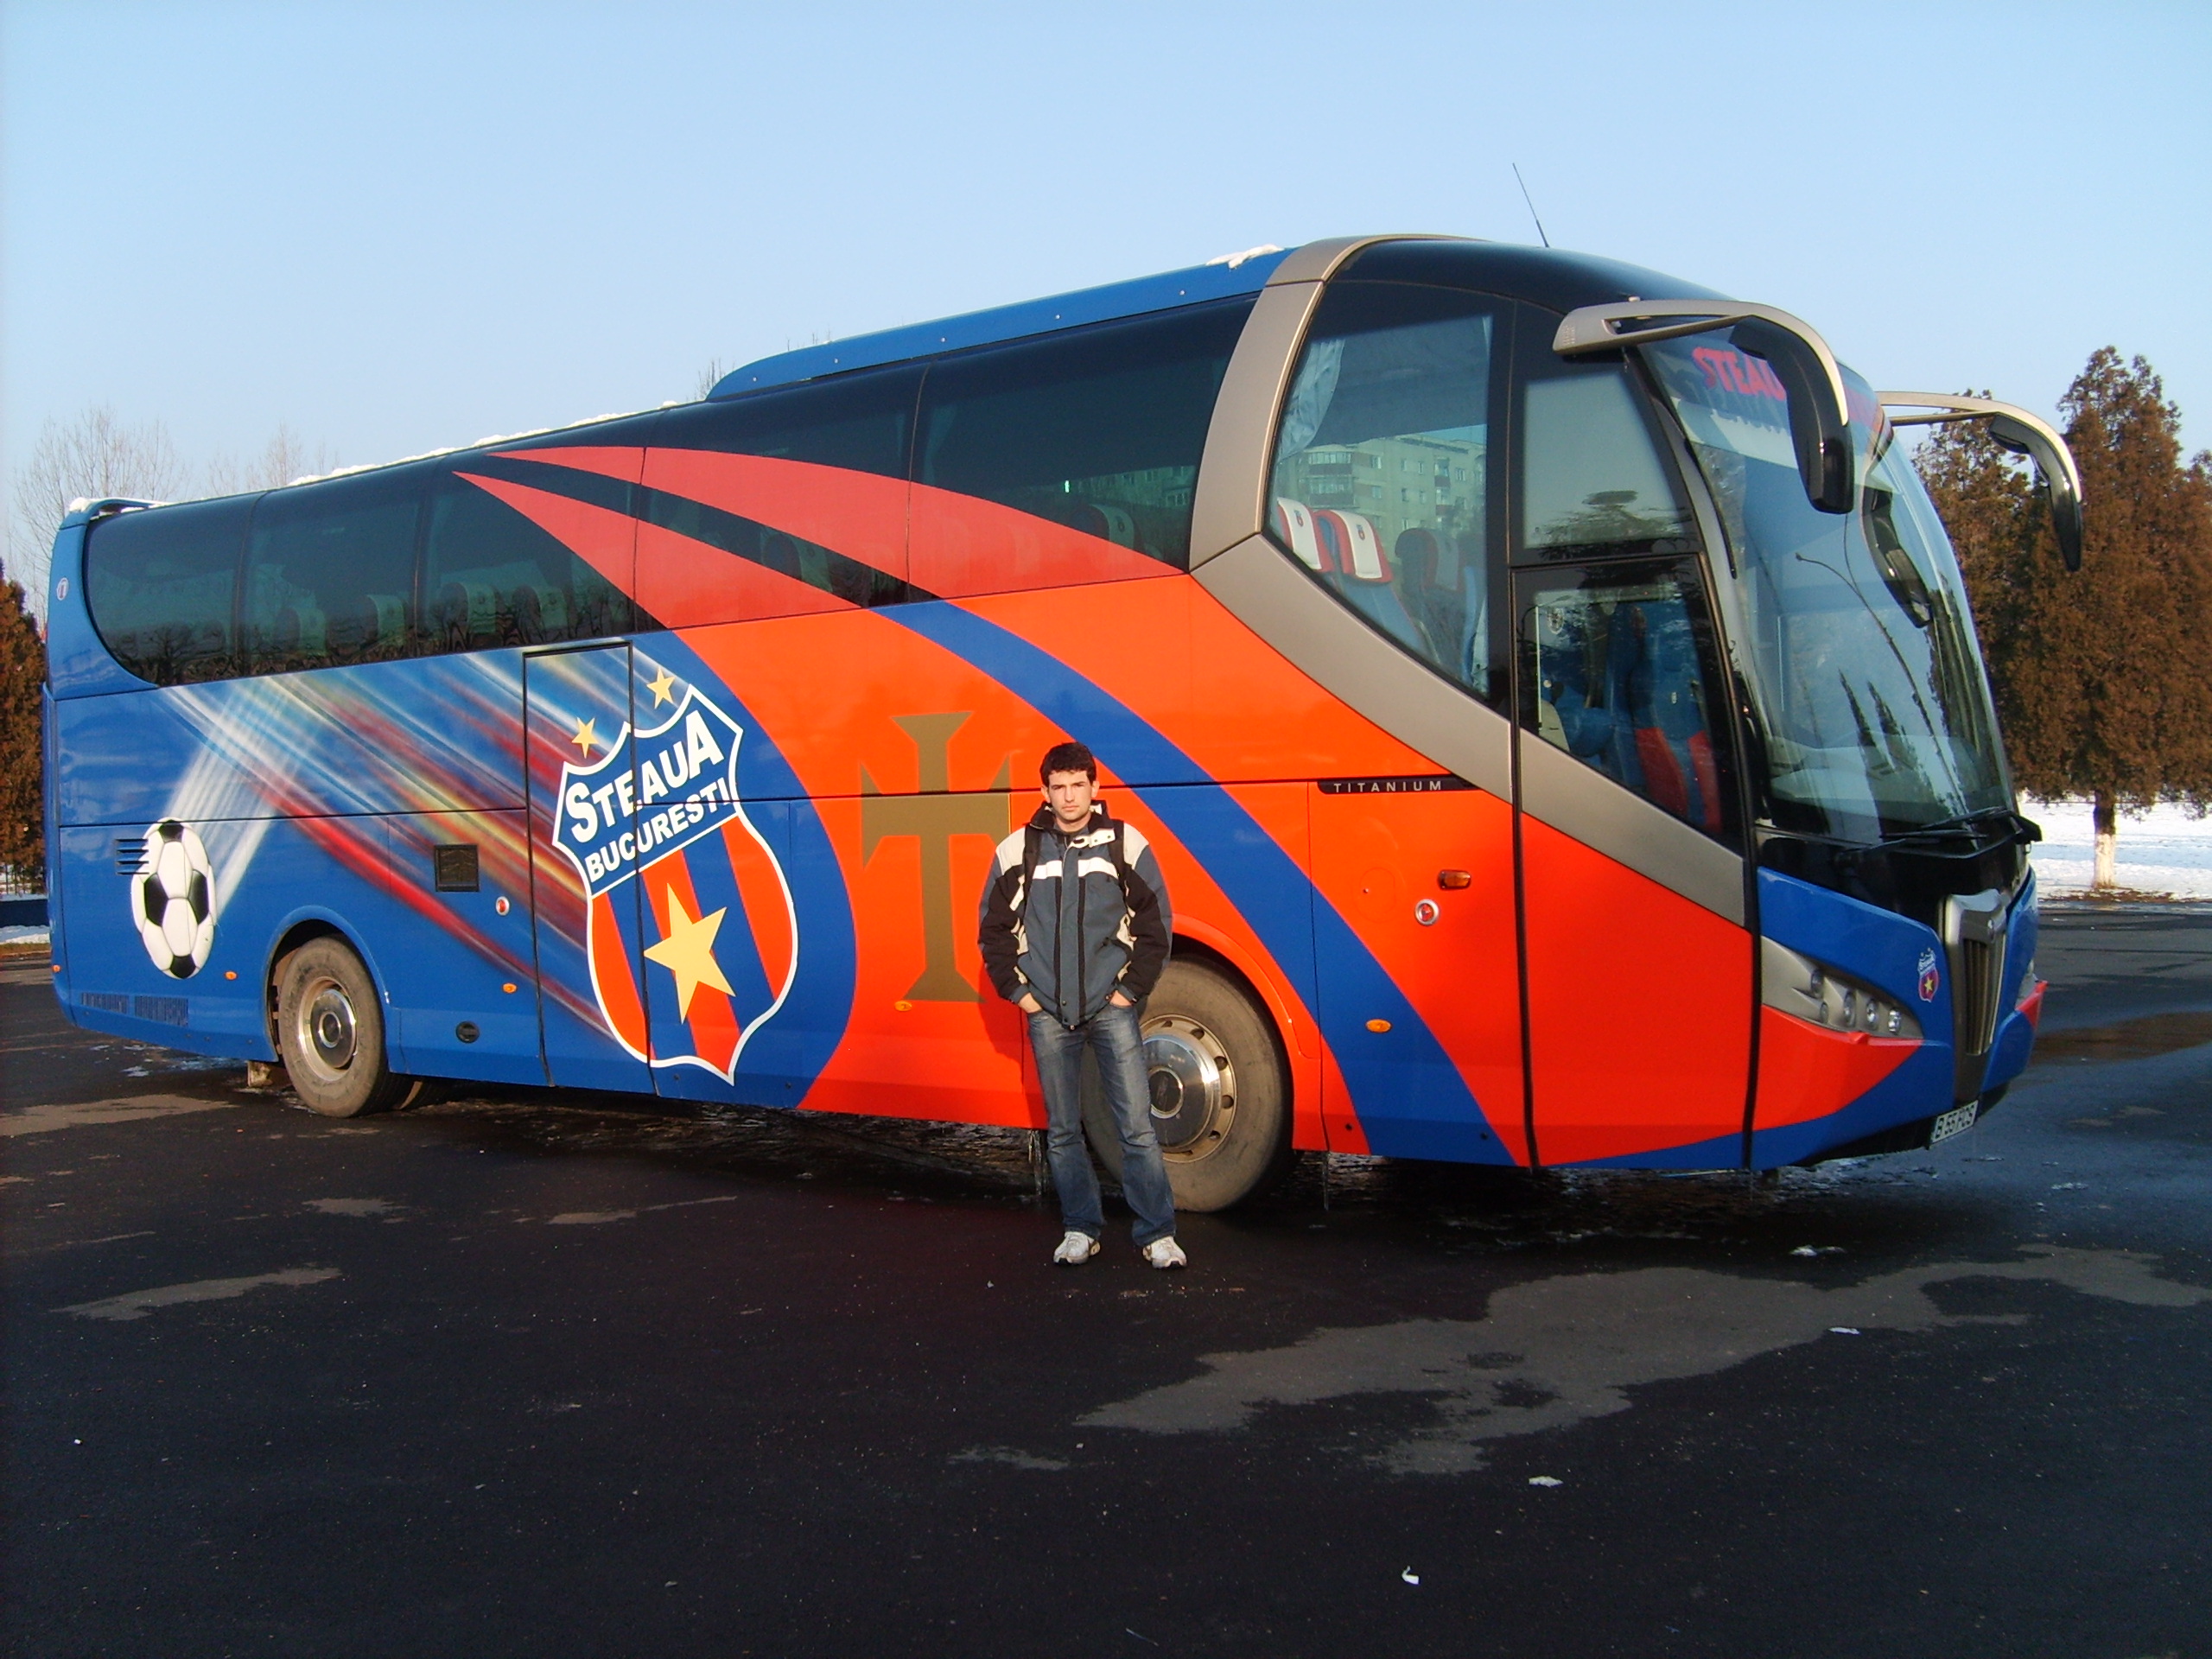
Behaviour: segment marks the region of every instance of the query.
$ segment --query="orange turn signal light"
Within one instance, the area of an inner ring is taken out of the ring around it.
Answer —
[[[1392,1023],[1388,1020],[1377,1018],[1366,1020],[1366,1028],[1369,1032],[1376,1033],[1384,1033],[1392,1029]]]
[[[1440,890],[1459,891],[1469,888],[1471,884],[1471,873],[1466,869],[1440,869],[1436,879]]]

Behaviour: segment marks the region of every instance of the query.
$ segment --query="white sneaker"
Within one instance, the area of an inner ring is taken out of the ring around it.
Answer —
[[[1163,1269],[1186,1268],[1187,1258],[1173,1236],[1159,1238],[1145,1247],[1142,1253],[1147,1262],[1155,1268]]]
[[[1100,1241],[1083,1232],[1070,1230],[1065,1235],[1052,1259],[1056,1264],[1071,1266],[1083,1264],[1101,1249]]]

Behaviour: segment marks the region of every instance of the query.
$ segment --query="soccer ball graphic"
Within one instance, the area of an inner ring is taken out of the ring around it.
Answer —
[[[191,978],[208,960],[214,932],[214,892],[213,868],[202,842],[189,826],[173,819],[160,822],[149,832],[143,872],[131,880],[131,900],[142,941],[156,968],[178,979]]]

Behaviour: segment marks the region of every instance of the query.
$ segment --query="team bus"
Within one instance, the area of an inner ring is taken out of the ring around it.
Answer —
[[[1183,1207],[1218,1209],[1260,1189],[1301,1149],[1509,1165],[1756,1169],[1932,1143],[1974,1120],[2024,1066],[2039,1009],[2034,883],[1958,564],[1897,434],[1910,421],[1978,419],[2039,466],[2069,559],[2079,556],[2079,485],[2063,442],[2027,412],[1979,400],[1873,391],[1790,315],[1597,257],[1441,237],[1337,238],[787,353],[735,371],[701,401],[226,499],[86,504],[60,529],[52,567],[47,744],[54,986],[71,1020],[108,1033],[284,1067],[302,1103],[340,1116],[403,1103],[429,1077],[626,1090],[677,1099],[1037,1127],[1043,1112],[1020,1015],[982,978],[975,918],[994,843],[1030,815],[1039,758],[1066,736],[1096,752],[1109,800],[1152,840],[1173,893],[1174,959],[1143,1014],[1154,1111]]]

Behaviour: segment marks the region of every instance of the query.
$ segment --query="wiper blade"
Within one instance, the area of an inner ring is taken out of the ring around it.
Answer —
[[[1883,838],[1878,844],[1886,847],[1930,841],[1980,840],[1981,828],[1994,820],[2002,820],[2009,832],[1997,845],[2040,841],[2040,828],[2011,809],[1993,809],[1955,817]]]

